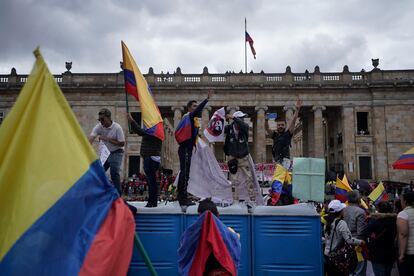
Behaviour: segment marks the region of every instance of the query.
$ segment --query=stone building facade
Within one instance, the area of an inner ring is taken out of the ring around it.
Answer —
[[[276,112],[278,116],[289,121],[293,115],[295,101],[299,96],[304,102],[292,141],[292,157],[299,156],[325,158],[328,170],[346,173],[351,180],[358,179],[390,180],[408,182],[414,179],[414,171],[394,170],[391,165],[404,152],[414,146],[414,125],[411,121],[414,117],[414,70],[398,70],[388,71],[375,68],[369,72],[350,72],[346,65],[341,72],[321,73],[317,65],[312,73],[292,73],[289,66],[284,73],[238,73],[210,74],[206,67],[201,74],[183,74],[179,68],[172,74],[155,74],[151,67],[146,77],[164,118],[166,138],[163,147],[162,166],[176,173],[179,167],[177,150],[178,146],[174,138],[174,130],[185,111],[186,102],[191,99],[202,101],[207,95],[208,90],[212,89],[215,93],[202,114],[202,125],[205,126],[213,112],[224,105],[230,113],[239,110],[249,114],[248,120],[251,127],[249,143],[255,163],[271,162],[271,139],[265,137],[265,115],[269,112]],[[97,111],[104,106],[113,112],[113,120],[119,122],[125,130],[127,140],[122,175],[126,177],[143,169],[139,158],[140,138],[128,132],[126,116],[126,104],[122,72],[99,74],[88,73],[82,74],[69,72],[55,76],[87,136],[97,122]],[[27,80],[27,75],[20,75],[13,69],[9,75],[0,75],[0,123],[12,107],[21,88]],[[219,143],[212,146],[218,161],[224,161],[223,144]],[[129,108],[139,118],[140,106],[133,98],[128,97]]]

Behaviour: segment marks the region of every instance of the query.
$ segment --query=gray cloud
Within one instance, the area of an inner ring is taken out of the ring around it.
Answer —
[[[374,0],[360,1],[291,1],[287,0],[271,1],[220,1],[216,0],[204,1],[162,1],[104,0],[100,1],[4,0],[0,10],[0,65],[0,74],[9,74],[11,67],[16,67],[18,73],[29,73],[34,60],[32,50],[39,44],[53,74],[64,72],[64,61],[73,61],[73,72],[118,72],[121,58],[120,39],[126,42],[143,72],[147,72],[151,65],[156,71],[173,72],[179,65],[184,73],[200,73],[205,65],[212,72],[239,71],[244,68],[244,16],[248,17],[248,30],[255,42],[258,59],[254,61],[247,47],[249,70],[271,72],[283,72],[288,64],[294,72],[313,71],[314,65],[319,65],[322,71],[341,71],[346,63],[352,72],[371,68],[371,57],[380,57],[380,67],[384,69],[413,69],[414,58],[411,54],[414,43],[414,34],[411,29],[414,1],[405,0],[399,1]]]

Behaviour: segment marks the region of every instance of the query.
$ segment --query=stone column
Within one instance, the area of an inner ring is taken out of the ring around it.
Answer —
[[[314,157],[319,158],[324,158],[324,137],[323,118],[322,111],[326,109],[325,106],[313,106],[312,109],[314,112]]]
[[[265,121],[265,113],[269,107],[265,106],[256,106],[255,108],[256,114],[255,133],[254,138],[256,139],[253,141],[254,147],[255,157],[254,159],[256,163],[261,163],[265,162],[266,158],[266,142]]]
[[[389,179],[388,156],[386,141],[386,133],[385,106],[374,106],[372,114],[373,116],[373,124],[372,131],[374,147],[373,146],[374,152],[374,167],[375,175],[372,176],[378,180]]]
[[[178,143],[175,141],[174,136],[174,132],[173,134],[173,147],[172,145],[173,152],[172,159],[172,163],[171,170],[172,168],[174,174],[178,174],[180,164],[179,166],[178,147]],[[173,112],[174,110],[174,127],[173,131],[175,131],[175,130],[180,122],[182,115],[182,111],[184,110],[182,106],[173,106],[172,109]]]
[[[343,155],[343,159],[344,171],[350,181],[357,179],[357,173],[356,175],[357,169],[356,154],[355,135],[356,129],[355,124],[355,119],[354,108],[351,106],[347,107],[343,106],[342,109],[342,137]]]
[[[287,125],[285,126],[288,126],[291,121],[293,117],[294,112],[296,108],[293,106],[284,106],[283,109],[285,112],[285,120]]]

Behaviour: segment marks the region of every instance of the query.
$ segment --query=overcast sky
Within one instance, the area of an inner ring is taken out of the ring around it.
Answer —
[[[135,0],[1,0],[0,7],[0,74],[8,74],[13,66],[19,74],[29,73],[34,61],[32,52],[38,44],[53,74],[65,72],[65,61],[73,61],[72,73],[118,72],[121,58],[120,40],[125,40],[143,74],[151,67],[157,72],[173,72],[179,66],[183,73],[200,73],[205,65],[211,73],[222,73],[229,70],[238,72],[244,68],[244,18],[247,17],[247,29],[253,39],[258,58],[254,60],[248,47],[248,71],[284,72],[287,65],[291,66],[293,72],[304,72],[307,68],[312,73],[316,64],[322,72],[341,71],[346,63],[351,71],[372,70],[371,58],[380,58],[380,69],[414,69],[414,63],[414,1],[406,0],[345,0],[276,0],[262,1],[244,0],[240,1],[222,0],[179,1]]]

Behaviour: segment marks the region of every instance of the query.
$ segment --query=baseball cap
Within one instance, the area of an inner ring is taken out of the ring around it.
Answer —
[[[233,116],[235,117],[242,118],[246,116],[247,116],[247,114],[242,112],[243,111],[238,111],[234,112]]]
[[[333,200],[329,203],[328,208],[328,212],[331,213],[337,213],[343,210],[346,206],[347,205],[343,203],[338,200]]]

